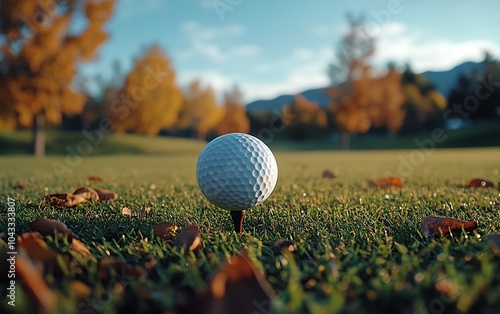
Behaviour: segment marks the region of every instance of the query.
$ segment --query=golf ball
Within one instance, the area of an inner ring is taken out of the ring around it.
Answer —
[[[278,177],[278,169],[275,157],[267,145],[257,138],[247,134],[239,133],[231,133],[216,138],[209,143],[200,154],[197,164],[196,173],[198,184],[205,197],[215,205],[223,209],[234,211],[242,211],[263,203],[273,191]]]

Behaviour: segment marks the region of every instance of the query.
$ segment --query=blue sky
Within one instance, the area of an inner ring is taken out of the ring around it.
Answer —
[[[198,78],[211,85],[220,93],[237,83],[242,89],[247,101],[272,98],[285,93],[296,93],[306,89],[326,86],[329,81],[325,70],[334,57],[334,47],[347,27],[346,13],[351,12],[355,14],[366,13],[368,30],[377,37],[377,51],[373,59],[373,66],[382,67],[390,60],[402,65],[408,61],[418,73],[427,70],[446,70],[464,61],[480,61],[486,49],[495,56],[500,57],[499,19],[500,1],[492,0],[469,1],[465,0],[391,0],[387,1],[371,0],[336,1],[313,0],[120,0],[117,6],[115,15],[106,28],[112,37],[99,51],[99,57],[95,62],[82,66],[83,73],[88,76],[98,73],[110,78],[113,60],[120,60],[124,71],[129,71],[135,56],[146,46],[156,43],[163,47],[173,62],[179,86],[186,86],[191,79]]]

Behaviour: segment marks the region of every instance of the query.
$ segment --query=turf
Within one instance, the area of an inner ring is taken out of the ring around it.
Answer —
[[[472,178],[483,177],[497,183],[500,179],[500,148],[454,149],[422,152],[413,150],[338,152],[277,152],[279,178],[274,194],[262,205],[247,212],[243,234],[234,234],[228,213],[213,207],[202,195],[195,181],[196,159],[202,144],[182,153],[147,156],[128,155],[88,157],[79,161],[70,155],[37,159],[25,156],[0,157],[1,228],[5,240],[6,197],[16,199],[18,234],[30,231],[29,221],[44,217],[61,221],[81,237],[96,259],[86,263],[84,272],[69,271],[61,278],[49,275],[45,279],[59,296],[58,312],[65,313],[92,309],[96,312],[173,312],[180,304],[196,302],[195,295],[205,290],[214,275],[231,255],[237,255],[245,248],[253,262],[265,271],[266,278],[277,295],[272,305],[274,312],[355,313],[412,313],[497,312],[500,308],[500,252],[485,240],[486,235],[500,233],[499,209],[500,195],[499,189],[469,189],[462,186]],[[69,191],[83,185],[108,188],[120,194],[118,200],[107,203],[88,203],[72,209],[61,209],[42,203],[44,194]],[[174,222],[181,229],[194,223],[201,228],[203,249],[199,253],[184,255],[165,241],[153,238],[151,225],[165,221]],[[470,235],[457,234],[455,238],[427,239],[419,234],[419,223],[427,215],[439,215],[478,221],[479,228]],[[159,261],[146,278],[117,278],[110,283],[96,280],[96,260],[112,256],[122,259],[131,265],[141,266],[153,259]],[[405,177],[404,186],[399,189],[374,189],[368,187],[367,180],[389,175]],[[91,296],[79,300],[70,293],[68,282],[76,278],[92,287]],[[297,252],[283,255],[272,250],[273,243],[282,237],[297,244]],[[138,217],[123,217],[120,212],[124,206],[134,209],[150,207],[151,212]],[[48,243],[58,251],[66,252],[69,245],[48,237]],[[28,302],[19,301],[16,311],[29,313],[33,310]],[[324,180],[320,174],[326,169],[336,171],[338,178]],[[103,178],[102,182],[89,184],[85,179],[91,175]],[[25,181],[28,185],[22,190],[11,188],[17,181]],[[27,300],[23,289],[18,287],[17,300]],[[9,310],[4,299],[1,307]],[[61,164],[67,172],[61,173]]]

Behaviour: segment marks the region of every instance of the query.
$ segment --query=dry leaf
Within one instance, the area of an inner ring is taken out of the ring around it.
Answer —
[[[263,274],[255,268],[252,262],[246,256],[237,256],[231,258],[215,276],[210,285],[211,294],[213,298],[211,302],[211,313],[228,313],[251,312],[255,311],[260,313],[264,308],[267,312],[271,312],[272,300],[272,291]]]
[[[290,252],[294,252],[297,250],[297,246],[291,241],[283,239],[279,239],[274,243],[273,248],[274,246],[275,253],[279,253],[283,250],[286,250]]]
[[[464,221],[453,218],[447,217],[442,217],[431,216],[424,218],[421,224],[421,234],[427,237],[432,236],[440,236],[442,232],[444,236],[451,236],[455,233],[460,233],[463,228],[467,232],[474,230],[478,228],[477,222],[473,221]]]
[[[65,206],[65,205],[67,202],[67,198],[69,194],[65,193],[57,193],[55,194],[50,194],[45,196],[44,199],[44,200],[52,205],[59,206]]]
[[[150,207],[149,207],[142,209],[136,210],[132,210],[127,207],[123,207],[122,210],[122,215],[124,216],[128,216],[135,217],[150,213],[151,210]]]
[[[102,178],[101,178],[97,176],[90,176],[86,179],[90,182],[99,182],[103,181]]]
[[[473,179],[468,183],[467,187],[474,188],[493,188],[494,186],[493,182],[482,179],[476,178],[477,179]]]
[[[17,182],[13,187],[13,188],[18,189],[25,189],[26,187],[26,183],[22,182]]]
[[[74,237],[78,237],[72,232],[71,232],[64,223],[51,219],[41,218],[43,219],[38,219],[31,222],[30,226],[33,231],[38,232],[44,236],[47,236],[57,234],[67,236],[70,242]]]
[[[154,237],[155,236],[165,240],[169,240],[173,239],[178,228],[177,226],[171,223],[167,222],[162,222],[164,223],[157,224],[153,226]]]
[[[375,180],[371,180],[368,182],[369,186],[369,187],[380,188],[397,187],[401,187],[403,186],[403,182],[401,178],[395,177],[386,177],[388,178],[384,178]]]
[[[48,244],[44,241],[39,233],[24,233],[18,237],[18,247],[24,249],[27,253],[30,259],[45,262],[49,262],[54,264],[58,264],[57,257],[57,253],[47,245]]]
[[[90,294],[91,293],[91,289],[88,285],[83,282],[79,280],[73,280],[69,283],[69,287],[71,292],[76,298],[81,299],[87,298]]]
[[[99,195],[99,199],[103,201],[108,201],[115,200],[119,197],[118,196],[116,193],[106,189],[96,188],[95,190],[98,194]]]
[[[71,194],[76,195],[80,195],[84,197],[85,199],[91,201],[89,200],[98,201],[99,199],[99,194],[93,189],[89,187],[79,187]]]
[[[201,245],[201,237],[200,232],[198,226],[192,225],[187,227],[179,234],[175,240],[174,244],[177,248],[181,249],[183,248],[187,248],[187,251],[194,251],[198,249]]]
[[[125,216],[132,216],[132,214],[131,210],[127,207],[123,207],[122,210],[122,215]]]
[[[337,177],[336,173],[329,170],[324,170],[323,174],[322,175],[323,178],[329,178],[327,179],[335,178]]]
[[[39,313],[51,313],[56,303],[56,297],[48,287],[41,273],[33,263],[29,257],[25,255],[23,251],[20,251],[16,258],[16,274],[22,281],[27,291],[36,301]]]
[[[80,241],[77,239],[73,238],[71,244],[71,249],[75,252],[83,257],[91,257],[92,255],[90,251],[85,245],[85,244]]]

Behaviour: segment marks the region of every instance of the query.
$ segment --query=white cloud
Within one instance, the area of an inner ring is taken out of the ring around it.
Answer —
[[[392,23],[381,31],[377,44],[377,48],[374,59],[376,65],[384,65],[390,61],[394,61],[399,64],[410,63],[415,72],[420,72],[431,70],[436,71],[447,70],[465,61],[481,61],[484,57],[484,52],[487,51],[496,56],[500,56],[500,46],[488,40],[479,39],[462,41],[458,42],[444,39],[436,39],[424,40],[419,34],[410,34],[405,26],[401,24]]]
[[[227,25],[223,27],[202,27],[196,22],[191,21],[182,24],[181,28],[187,36],[191,45],[190,50],[184,52],[183,54],[185,58],[189,58],[195,55],[201,55],[212,61],[219,63],[225,62],[230,58],[252,57],[258,55],[260,52],[260,47],[255,45],[248,45],[234,46],[228,49],[222,49],[218,41],[222,41],[243,35],[245,31],[244,27],[240,25]]]

